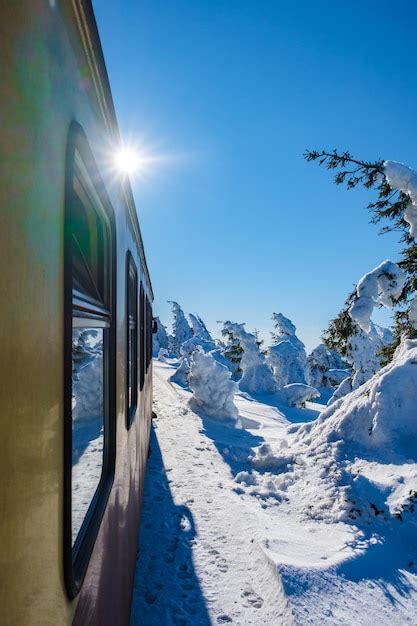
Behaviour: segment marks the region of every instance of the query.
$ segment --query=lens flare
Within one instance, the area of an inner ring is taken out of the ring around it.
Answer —
[[[115,164],[117,169],[122,173],[131,175],[138,171],[143,170],[145,165],[145,159],[135,150],[128,147],[124,147],[118,151],[115,156]]]

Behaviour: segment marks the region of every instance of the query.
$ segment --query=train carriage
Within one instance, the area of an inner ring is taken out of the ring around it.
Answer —
[[[2,72],[0,108],[1,236],[1,336],[0,541],[0,623],[12,626],[78,624],[128,624],[137,548],[137,535],[152,410],[152,290],[136,211],[128,179],[112,168],[113,156],[121,144],[108,79],[90,0],[23,0],[3,4],[0,37]]]

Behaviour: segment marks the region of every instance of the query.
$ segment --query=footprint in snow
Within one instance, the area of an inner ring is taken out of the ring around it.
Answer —
[[[244,606],[252,606],[258,609],[263,606],[264,601],[254,590],[249,584],[244,587],[242,591],[241,596],[244,600]]]

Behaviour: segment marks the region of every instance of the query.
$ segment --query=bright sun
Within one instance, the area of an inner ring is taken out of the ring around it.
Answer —
[[[117,169],[121,172],[127,174],[132,174],[143,167],[143,160],[140,155],[137,151],[131,148],[123,147],[115,156],[115,161]]]

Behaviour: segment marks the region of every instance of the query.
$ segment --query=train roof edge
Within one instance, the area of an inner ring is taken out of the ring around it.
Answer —
[[[121,138],[107,70],[99,33],[91,0],[72,0],[71,2],[75,15],[77,24],[90,69],[95,91],[106,127],[116,142],[120,142]],[[153,299],[154,294],[144,250],[144,246],[135,203],[129,179],[126,177],[123,184],[123,189],[127,208],[139,241],[141,258]]]

